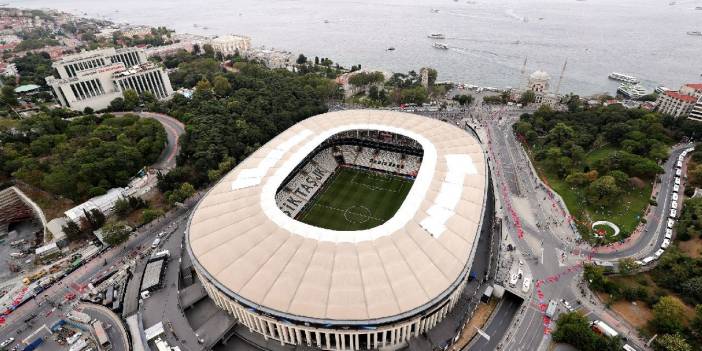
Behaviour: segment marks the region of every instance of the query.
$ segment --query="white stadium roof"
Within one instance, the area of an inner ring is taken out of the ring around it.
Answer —
[[[470,265],[481,227],[486,191],[487,173],[485,155],[477,139],[463,130],[446,123],[410,114],[390,111],[352,110],[323,114],[300,122],[266,144],[231,171],[204,197],[189,220],[188,247],[200,272],[225,293],[246,305],[288,318],[317,321],[360,321],[392,319],[435,303],[455,289],[467,272]],[[275,192],[286,177],[315,147],[334,134],[353,129],[372,129],[402,134],[419,142],[425,150],[422,163],[412,188],[397,213],[385,223],[374,228],[357,231],[337,231],[311,226],[288,217],[275,205]]]

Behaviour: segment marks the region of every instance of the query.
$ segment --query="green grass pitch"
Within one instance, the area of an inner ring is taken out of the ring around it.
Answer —
[[[350,168],[339,168],[318,195],[312,200],[305,212],[299,214],[297,220],[315,226],[333,230],[346,231],[363,230],[372,228],[382,224],[392,217],[402,204],[412,186],[413,180],[401,177]]]

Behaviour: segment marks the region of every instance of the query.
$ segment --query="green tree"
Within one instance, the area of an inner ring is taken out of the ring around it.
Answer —
[[[552,335],[555,342],[565,343],[569,344],[582,351],[613,351],[621,349],[621,341],[617,338],[611,338],[601,335],[595,334],[590,327],[590,322],[583,315],[576,311],[560,315],[556,323],[556,329]]]
[[[146,209],[142,212],[142,216],[141,220],[142,224],[146,224],[149,223],[159,217],[163,215],[163,210],[157,209]]]
[[[474,99],[472,95],[471,95],[459,94],[461,95],[456,95],[451,99],[455,101],[456,101],[462,106],[466,105],[470,105],[473,101]]]
[[[125,106],[125,102],[123,98],[121,97],[117,97],[110,102],[109,110],[114,111],[123,111],[126,109]]]
[[[624,275],[629,275],[635,272],[638,267],[638,265],[633,258],[628,257],[626,258],[620,259],[618,263],[619,273],[620,273]]]
[[[296,62],[298,65],[302,65],[306,63],[307,62],[307,58],[302,54],[299,54],[298,58],[297,58]]]
[[[125,224],[119,223],[109,223],[101,227],[103,234],[103,239],[107,245],[112,246],[116,246],[123,243],[128,240],[130,234],[130,230]]]
[[[202,47],[203,53],[204,51],[204,56],[211,58],[214,58],[214,50],[211,44],[204,44]]]
[[[74,221],[69,219],[66,223],[66,224],[62,226],[62,230],[66,235],[68,240],[70,241],[74,241],[80,238],[81,237],[83,232],[78,224]]]
[[[677,299],[670,296],[663,296],[653,307],[653,318],[650,322],[651,327],[657,332],[663,334],[672,334],[679,333],[683,331],[686,318],[684,312],[684,305]]]
[[[689,178],[690,184],[696,187],[702,187],[702,164],[698,164],[692,168],[688,169],[687,173]]]
[[[591,204],[607,206],[617,199],[622,192],[622,190],[617,186],[616,181],[612,176],[602,176],[590,184],[587,189],[586,194],[588,200]]]
[[[519,103],[523,105],[527,105],[535,102],[536,100],[536,96],[534,92],[530,90],[526,90],[528,91],[523,92],[520,97],[518,101]]]
[[[133,110],[138,106],[140,101],[138,93],[134,90],[130,89],[123,91],[124,106],[124,110]]]
[[[569,185],[576,187],[582,187],[590,183],[590,182],[586,174],[582,172],[574,172],[567,176],[565,180]]]
[[[14,85],[13,85],[8,84],[1,87],[0,92],[0,98],[4,104],[11,106],[15,106],[18,105],[18,102],[16,94],[14,90],[15,89]]]
[[[221,96],[225,96],[229,94],[231,90],[231,85],[228,80],[228,79],[222,76],[217,76],[214,78],[213,85],[213,89],[216,95]]]
[[[695,315],[690,325],[690,329],[691,329],[693,334],[698,341],[702,341],[702,304],[697,304],[695,310]]]
[[[682,335],[678,334],[665,334],[657,337],[654,343],[654,350],[659,351],[693,351],[692,347],[690,346]]]

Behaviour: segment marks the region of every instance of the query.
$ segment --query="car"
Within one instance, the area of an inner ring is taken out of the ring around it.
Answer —
[[[660,258],[660,257],[664,252],[665,250],[664,249],[660,249],[656,251],[654,255],[657,258],[655,259]]]
[[[681,176],[682,174],[682,169],[677,169],[675,173],[677,177],[678,176]]]
[[[676,183],[673,187],[673,190],[676,194],[679,190],[679,185],[677,184]]]
[[[677,185],[678,185],[682,182],[681,181],[680,177],[675,177],[674,183]]]
[[[671,229],[672,229],[675,223],[676,222],[672,219],[668,219],[667,223],[667,227]]]
[[[517,273],[513,273],[510,278],[509,284],[511,287],[515,287],[518,280],[519,279]]]
[[[677,201],[678,199],[679,198],[677,193],[673,193],[672,195],[672,199],[673,201]]]
[[[153,242],[151,247],[154,248],[158,247],[158,246],[160,243],[160,239],[158,238],[156,238]]]
[[[527,293],[529,290],[530,289],[531,277],[527,276],[526,278],[525,276],[522,286],[522,292]]]
[[[676,166],[679,168],[683,167],[682,166],[682,160],[678,160],[680,161],[677,161]]]
[[[145,290],[140,293],[142,299],[147,299],[151,296],[149,291],[147,290]]]
[[[520,267],[517,273],[518,279],[524,278],[523,277],[523,271]]]
[[[670,244],[670,240],[668,239],[664,239],[661,245],[661,248],[664,249],[668,248],[668,247]]]
[[[77,333],[73,335],[66,339],[66,340],[70,346],[71,345],[77,341],[79,340],[82,335],[82,333],[81,332],[77,332]]]
[[[674,209],[670,209],[669,216],[672,218],[676,218],[677,214],[677,210],[673,208]]]
[[[573,312],[575,310],[571,304],[566,300],[563,300],[563,303],[566,308],[569,312]]]
[[[163,237],[166,233],[167,232],[159,232],[157,235],[158,239],[159,238]]]
[[[1,343],[0,342],[0,347],[4,347],[2,348],[9,346],[13,341],[14,343],[15,338],[11,337],[5,340]]]
[[[673,235],[672,229],[666,228],[665,233],[665,238],[668,239],[672,239],[672,233]]]
[[[674,200],[672,201],[671,202],[671,208],[676,209],[678,208],[678,202]]]
[[[687,154],[688,152],[689,151],[685,150],[679,155],[684,158]]]

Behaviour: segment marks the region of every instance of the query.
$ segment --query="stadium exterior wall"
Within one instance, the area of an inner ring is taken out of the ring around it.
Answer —
[[[478,240],[475,240],[469,261],[460,279],[453,286],[453,290],[446,293],[442,299],[418,311],[411,311],[412,315],[403,315],[403,319],[381,325],[373,323],[382,321],[366,321],[364,325],[345,329],[339,327],[315,326],[305,321],[296,322],[293,316],[285,315],[277,315],[272,311],[265,311],[264,306],[252,306],[246,303],[240,303],[235,295],[226,293],[226,289],[210,279],[208,273],[193,259],[195,270],[207,293],[218,307],[226,311],[236,318],[238,323],[245,325],[250,331],[262,335],[266,339],[278,340],[281,344],[302,345],[328,350],[358,350],[371,349],[394,350],[406,346],[410,338],[418,336],[436,326],[456,305],[467,283],[470,269],[477,247]],[[485,206],[483,210],[480,233],[484,223],[491,223],[488,217],[495,215],[484,210],[495,206]],[[486,195],[490,193],[487,188],[492,187],[489,170],[486,174]],[[485,196],[486,201],[494,201],[493,197]],[[318,321],[325,324],[330,321]]]

